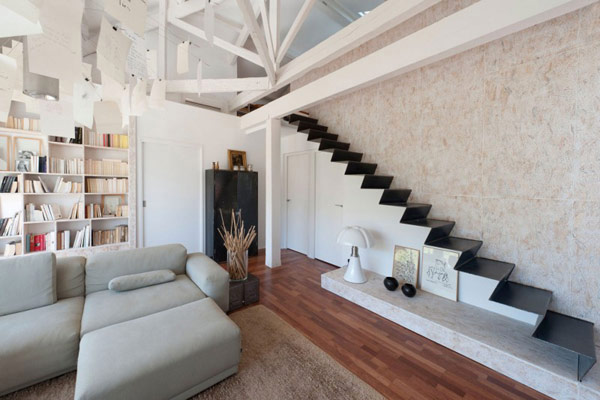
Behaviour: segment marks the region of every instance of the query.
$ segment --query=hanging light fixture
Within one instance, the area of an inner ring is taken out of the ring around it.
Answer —
[[[27,44],[27,38],[25,35],[23,38],[23,93],[33,98],[52,101],[59,101],[59,79],[37,74],[30,72],[29,67],[29,50]]]

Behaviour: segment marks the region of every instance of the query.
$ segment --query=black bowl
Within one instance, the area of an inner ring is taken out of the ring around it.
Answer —
[[[399,284],[397,280],[395,278],[391,277],[386,277],[383,282],[386,289],[390,291],[394,291],[398,288]]]
[[[402,293],[406,296],[410,298],[415,296],[416,292],[416,288],[411,284],[407,284],[409,283],[405,284],[401,287]]]

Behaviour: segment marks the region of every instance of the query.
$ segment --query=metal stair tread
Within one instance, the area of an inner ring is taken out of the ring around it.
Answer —
[[[301,121],[317,124],[318,120],[317,119],[306,116],[299,114],[295,113],[283,118],[286,120],[291,124],[296,125]]]
[[[440,220],[428,218],[425,218],[421,219],[411,220],[403,222],[403,224],[407,224],[424,227],[431,228],[433,229],[449,225],[449,224],[453,224],[456,222],[452,221]]]
[[[536,314],[541,315],[545,314],[550,303],[552,292],[542,289],[509,281],[504,282],[506,283],[500,285],[498,289],[491,295],[490,300],[499,303]]]
[[[469,239],[449,236],[434,241],[426,245],[429,246],[441,248],[463,252],[469,251],[475,248],[479,248],[483,242],[478,240]]]
[[[594,324],[590,322],[552,311],[548,311],[542,321],[534,332],[533,337],[545,341],[590,358],[596,360],[594,338]]]
[[[459,271],[487,278],[498,281],[502,281],[508,277],[515,267],[515,264],[479,257],[476,257],[466,263],[461,265],[456,268]]]
[[[318,139],[323,139],[321,138],[332,140],[338,140],[339,135],[323,131],[316,130],[312,129],[311,129],[306,132],[308,136],[307,139],[309,141],[318,141]]]
[[[385,189],[381,197],[379,204],[386,204],[393,203],[402,202],[406,203],[412,191],[411,189]]]
[[[331,161],[336,162],[346,163],[350,161],[355,161],[360,162],[364,154],[347,150],[339,149],[334,149]]]
[[[366,174],[361,185],[361,189],[385,189],[389,188],[394,178],[394,176],[384,175]]]
[[[308,131],[312,129],[312,130],[316,130],[320,131],[327,132],[328,128],[327,126],[312,123],[301,121],[300,121],[298,125],[297,131],[300,132]]]

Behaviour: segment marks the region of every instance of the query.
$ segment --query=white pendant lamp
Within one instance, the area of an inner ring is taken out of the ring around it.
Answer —
[[[59,101],[59,80],[55,78],[50,77],[33,73],[29,69],[29,50],[27,46],[27,38],[26,35],[23,39],[23,93],[33,98],[52,101]]]

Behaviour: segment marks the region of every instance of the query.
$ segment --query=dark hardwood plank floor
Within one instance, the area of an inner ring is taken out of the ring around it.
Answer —
[[[545,399],[549,398],[488,368],[458,354],[321,288],[320,275],[336,267],[285,249],[282,253],[282,267],[271,269],[264,265],[264,252],[249,260],[249,271],[260,278],[260,303],[273,311],[349,370],[388,398],[409,399]]]

